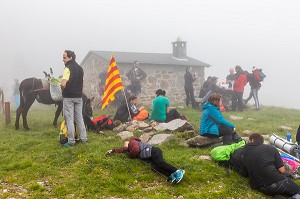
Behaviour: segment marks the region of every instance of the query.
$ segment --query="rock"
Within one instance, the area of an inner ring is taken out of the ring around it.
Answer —
[[[118,136],[123,140],[127,139],[131,137],[133,137],[133,133],[128,131],[124,131],[117,134],[117,136]]]
[[[290,131],[294,130],[290,127],[286,126],[280,126],[281,131],[284,131],[282,132],[286,131]]]
[[[157,134],[155,135],[150,139],[148,143],[151,144],[155,145],[156,144],[160,144],[165,142],[172,138],[174,135],[172,134]]]
[[[270,139],[270,135],[262,135],[264,139],[265,140],[269,140]]]
[[[135,124],[128,126],[126,129],[126,131],[134,132],[135,131],[138,129],[138,125],[136,124]]]
[[[144,129],[148,127],[150,127],[150,125],[142,121],[138,123],[138,128],[140,129]]]
[[[249,137],[243,137],[241,138],[247,142],[249,142]]]
[[[187,144],[191,147],[203,147],[208,146],[213,144],[222,142],[222,139],[220,138],[210,138],[198,135],[199,136],[197,136],[186,141]]]
[[[243,118],[244,117],[233,116],[235,115],[230,115],[230,118],[233,120],[242,120]]]
[[[153,128],[158,131],[175,131],[182,132],[186,130],[193,130],[193,126],[188,122],[186,120],[176,119],[166,123],[161,123]]]
[[[150,131],[155,130],[151,127],[149,127],[144,129],[143,128],[143,132],[152,132]]]
[[[204,160],[211,160],[211,156],[203,155],[201,155],[197,157],[197,159]]]
[[[252,131],[248,130],[245,130],[241,133],[244,133],[242,134],[248,136],[252,134]]]
[[[150,133],[145,133],[140,136],[141,141],[146,143],[147,142],[148,142],[154,133],[155,132],[148,132]]]
[[[120,132],[125,130],[127,126],[127,124],[122,124],[118,126],[113,129],[113,131],[117,131]]]

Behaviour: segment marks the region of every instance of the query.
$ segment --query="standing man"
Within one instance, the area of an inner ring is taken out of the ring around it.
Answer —
[[[13,88],[13,95],[15,102],[16,108],[18,108],[20,104],[20,94],[19,89],[20,85],[18,79],[14,79],[14,83],[15,81]]]
[[[248,98],[244,100],[243,100],[245,104],[247,104],[249,100],[253,97],[254,98],[256,110],[259,110],[259,106],[258,91],[261,87],[261,83],[255,79],[254,74],[252,69],[252,73],[247,73],[247,77],[249,84],[251,88],[251,90]]]
[[[140,68],[139,67],[139,61],[135,61],[133,67],[130,69],[126,75],[129,80],[130,80],[131,84],[131,90],[134,95],[139,95],[137,94],[141,93],[141,81],[145,79],[147,76],[147,74]]]
[[[230,89],[231,90],[233,86],[233,83],[235,79],[234,68],[230,68],[229,72],[231,73],[228,75],[227,74],[226,80],[226,84],[228,84],[228,89]]]
[[[249,143],[245,145],[241,156],[243,165],[245,165],[248,171],[249,175],[250,184],[251,188],[256,189],[264,194],[273,196],[276,195],[285,195],[290,198],[300,198],[300,187],[296,183],[286,176],[284,175],[285,169],[283,162],[280,155],[278,151],[275,147],[268,145],[263,144],[264,138],[259,133],[254,133],[249,136]]]
[[[238,111],[243,111],[243,105],[244,107],[243,100],[243,96],[244,88],[248,81],[247,82],[247,77],[245,73],[240,66],[237,65],[235,68],[236,73],[235,76],[236,76],[234,82],[233,86],[232,103],[232,111],[236,111],[237,106],[238,107]]]
[[[82,101],[83,79],[83,70],[81,66],[75,61],[76,57],[75,53],[69,50],[65,50],[63,54],[63,60],[65,67],[61,84],[63,100],[63,112],[65,121],[67,125],[68,135],[68,142],[63,145],[66,146],[75,146],[75,139],[74,135],[75,133],[75,129],[74,122],[78,126],[79,134],[79,138],[81,142],[85,144],[87,139],[85,126],[83,121],[82,112]]]
[[[194,94],[193,83],[196,79],[196,73],[192,74],[192,67],[190,66],[186,68],[186,72],[184,76],[185,81],[184,90],[185,88],[186,98],[186,106],[188,106],[191,101],[191,103],[193,108],[195,108],[195,101]]]

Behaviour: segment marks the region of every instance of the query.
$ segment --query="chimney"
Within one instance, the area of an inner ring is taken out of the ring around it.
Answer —
[[[173,57],[178,58],[182,58],[186,57],[186,43],[187,43],[186,41],[182,41],[181,37],[178,37],[177,40],[178,41],[172,42],[173,48]]]

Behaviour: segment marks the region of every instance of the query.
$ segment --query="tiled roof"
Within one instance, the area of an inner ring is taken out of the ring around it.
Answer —
[[[115,60],[116,58],[117,63],[128,63],[130,64],[137,60],[138,61],[142,64],[166,65],[174,65],[193,66],[197,66],[208,67],[212,66],[208,64],[197,60],[187,56],[181,59],[173,57],[173,54],[155,53],[148,53],[126,52],[121,52],[101,51],[90,51],[86,57],[84,59],[81,64],[83,64],[90,55],[93,54],[109,62],[112,54],[114,54]]]

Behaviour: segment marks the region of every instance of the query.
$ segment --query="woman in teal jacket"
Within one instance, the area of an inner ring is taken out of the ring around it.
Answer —
[[[239,141],[242,139],[236,134],[234,125],[226,120],[222,115],[219,108],[220,106],[221,99],[221,95],[215,93],[215,94],[211,95],[207,103],[205,103],[202,107],[203,110],[200,125],[200,134],[201,136],[212,137],[222,137],[223,135],[223,144],[231,144],[235,142]]]

